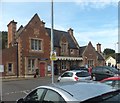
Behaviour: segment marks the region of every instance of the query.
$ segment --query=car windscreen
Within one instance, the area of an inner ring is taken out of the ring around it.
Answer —
[[[77,71],[76,76],[81,77],[86,77],[91,75],[87,72],[83,71],[84,72],[78,72]]]
[[[109,70],[115,72],[113,73],[118,73],[118,70],[115,68],[111,67],[107,67]]]

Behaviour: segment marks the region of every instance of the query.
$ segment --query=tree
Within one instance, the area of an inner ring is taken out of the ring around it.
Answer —
[[[7,32],[6,31],[2,31],[1,33],[0,31],[0,45],[1,43],[0,48],[1,49],[5,49],[7,45]],[[2,46],[2,47],[1,48],[1,46]]]
[[[115,57],[115,50],[109,48],[105,48],[107,49],[104,49],[103,54],[105,55],[105,59],[106,58],[110,56]]]

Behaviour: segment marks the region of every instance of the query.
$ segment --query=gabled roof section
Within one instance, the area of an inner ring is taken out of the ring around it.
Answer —
[[[65,36],[68,42],[68,47],[72,49],[78,49],[77,46],[74,41],[71,37],[69,33],[64,31],[56,30],[54,28],[53,32],[54,44],[55,47],[60,47],[60,40],[62,36]],[[51,29],[50,28],[46,28],[46,30],[50,37],[51,37]]]
[[[101,55],[98,51],[96,51],[97,57],[98,55],[98,60],[105,60],[103,56],[102,57],[102,53]]]
[[[85,50],[87,46],[83,46],[79,48],[80,53],[79,51],[80,55],[81,56],[82,56],[84,51],[85,51]]]
[[[17,31],[17,37],[19,37],[24,29],[31,23],[29,22],[31,22],[35,19],[33,18],[38,18],[40,21],[40,19],[37,13],[31,18],[31,19],[26,26],[22,27],[24,26],[22,24]]]

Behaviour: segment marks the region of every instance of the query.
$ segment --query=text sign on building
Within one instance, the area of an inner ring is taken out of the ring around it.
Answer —
[[[0,65],[0,72],[4,72],[4,66],[2,65]]]

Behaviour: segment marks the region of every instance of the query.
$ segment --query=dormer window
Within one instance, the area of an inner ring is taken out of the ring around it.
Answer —
[[[61,44],[62,48],[61,46],[61,51],[62,53],[66,53],[67,49],[67,44],[63,44],[65,43]]]
[[[31,50],[37,51],[41,51],[42,49],[42,40],[36,39],[31,39]]]

